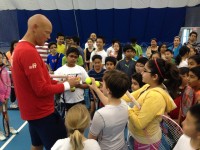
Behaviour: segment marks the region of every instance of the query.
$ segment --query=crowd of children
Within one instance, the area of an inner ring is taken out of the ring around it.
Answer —
[[[155,38],[151,39],[151,44],[146,51],[146,56],[142,53],[141,48],[137,43],[136,39],[131,39],[131,44],[127,44],[122,47],[121,43],[117,40],[113,40],[112,46],[108,50],[104,50],[105,41],[104,37],[92,33],[87,40],[84,51],[80,47],[79,39],[76,37],[66,38],[66,44],[64,44],[65,39],[64,35],[59,33],[56,38],[57,42],[50,42],[48,45],[50,52],[47,57],[46,65],[50,73],[56,75],[66,75],[70,78],[75,78],[81,83],[63,93],[58,97],[61,104],[61,114],[65,121],[66,126],[69,133],[69,137],[64,139],[58,140],[52,148],[52,150],[65,149],[81,150],[90,149],[109,149],[114,150],[118,149],[123,150],[127,149],[124,133],[127,122],[129,131],[134,140],[132,142],[134,149],[159,149],[159,145],[161,141],[162,134],[160,126],[161,118],[160,116],[167,113],[173,119],[183,128],[184,134],[179,140],[174,149],[179,150],[188,147],[187,149],[196,149],[200,148],[200,135],[199,122],[200,118],[198,110],[200,110],[200,56],[197,49],[190,40],[183,47],[180,43],[180,39],[177,35],[174,39],[173,46],[169,47],[163,42],[159,47]],[[130,98],[125,94],[127,89],[138,102],[142,108],[134,107],[129,109],[126,102],[131,102]],[[92,81],[91,86],[85,83],[86,77],[91,77]],[[0,99],[2,103],[6,103],[9,96],[8,94]],[[89,127],[88,139],[84,135],[84,130]],[[96,86],[95,81],[100,81],[101,89]],[[89,102],[89,110],[84,106],[86,102]],[[197,35],[195,31],[189,35]],[[54,80],[62,81],[61,77]],[[0,59],[4,55],[0,54]],[[92,121],[90,127],[90,119]]]

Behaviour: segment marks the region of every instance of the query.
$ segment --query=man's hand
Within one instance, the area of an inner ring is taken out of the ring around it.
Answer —
[[[71,89],[72,87],[76,87],[80,84],[80,80],[76,80],[78,79],[75,77],[71,77],[73,78],[68,78],[68,84],[69,82]]]

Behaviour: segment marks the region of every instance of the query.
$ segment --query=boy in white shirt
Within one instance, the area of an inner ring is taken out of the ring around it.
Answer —
[[[186,119],[182,122],[184,134],[181,136],[173,150],[200,150],[200,111],[200,104],[199,104],[192,106],[187,113]]]
[[[75,87],[71,87],[71,89],[67,91],[63,92],[65,93],[61,95],[61,107],[66,108],[64,109],[68,110],[73,106],[79,103],[84,104],[85,104],[84,97],[84,89],[88,88],[88,85],[84,83],[85,79],[89,76],[88,75],[84,68],[80,66],[76,65],[77,60],[79,56],[79,51],[77,48],[71,47],[70,47],[66,53],[67,60],[67,64],[57,69],[54,73],[56,75],[66,75],[69,77],[67,78],[72,78],[76,77],[78,81],[79,80],[80,80],[80,84],[79,84]],[[65,114],[62,114],[63,118],[64,117],[63,115]],[[59,80],[58,78],[57,80]],[[65,106],[64,104],[65,102]]]
[[[104,67],[105,63],[105,59],[107,56],[107,54],[104,49],[103,49],[105,44],[105,40],[104,37],[100,36],[97,37],[96,46],[97,44],[97,49],[91,53],[90,58],[90,68],[94,68],[92,66],[92,57],[95,55],[100,55],[102,58],[102,63]]]

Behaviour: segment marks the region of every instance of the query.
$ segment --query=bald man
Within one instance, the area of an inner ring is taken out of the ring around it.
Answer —
[[[91,33],[89,39],[90,37],[93,41],[93,47],[96,48],[97,48],[96,43],[97,37],[96,33]],[[88,48],[88,43],[86,41],[85,45],[85,49]]]
[[[22,119],[28,121],[29,125],[29,130],[31,138],[32,143],[31,150],[43,150],[43,146],[48,150],[50,150],[53,145],[58,139],[65,138],[67,135],[63,120],[60,118],[59,114],[55,111],[54,106],[54,94],[58,94],[70,89],[70,87],[75,87],[79,84],[77,80],[71,79],[62,83],[57,83],[57,81],[51,80],[46,66],[42,59],[35,48],[35,44],[36,45],[42,46],[50,37],[52,30],[52,25],[50,21],[44,16],[40,14],[37,14],[29,18],[28,23],[28,30],[15,49],[15,52],[13,58],[13,64],[12,71],[15,89],[18,101],[20,111]]]

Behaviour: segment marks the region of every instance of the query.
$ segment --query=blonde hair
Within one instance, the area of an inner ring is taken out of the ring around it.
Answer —
[[[73,150],[82,150],[84,147],[83,142],[84,134],[83,136],[84,131],[88,126],[89,128],[90,120],[90,115],[85,105],[79,104],[76,105],[69,109],[69,111],[68,111],[65,119],[65,123],[69,132],[70,142],[72,148],[70,149]]]

